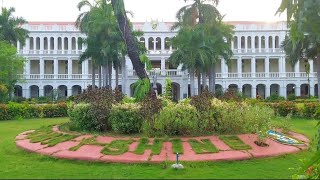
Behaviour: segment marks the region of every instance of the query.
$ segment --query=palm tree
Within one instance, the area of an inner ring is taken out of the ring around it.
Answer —
[[[233,27],[225,24],[222,21],[223,18],[215,6],[220,2],[217,0],[193,0],[192,4],[184,6],[177,12],[176,17],[178,21],[173,27],[172,29],[201,26],[198,30],[202,33],[202,47],[206,47],[209,52],[208,58],[203,58],[196,61],[196,66],[194,70],[196,70],[198,74],[198,87],[200,92],[200,72],[202,72],[202,77],[203,87],[207,86],[206,85],[206,77],[208,73],[209,79],[209,90],[214,93],[215,91],[215,64],[218,59],[222,56],[225,60],[229,60],[232,54],[230,47],[226,41],[225,43],[225,39],[231,39],[232,31]],[[191,91],[194,92],[193,87],[194,82],[192,76],[193,72],[190,74]],[[209,4],[205,4],[208,2]]]
[[[316,66],[318,85],[319,87],[320,81],[320,31],[319,33],[320,25],[320,15],[319,11],[320,7],[320,1],[314,0],[293,0],[295,1],[282,0],[282,2],[276,13],[276,14],[280,13],[287,12],[287,24],[290,29],[289,40],[287,39],[284,43],[284,49],[287,55],[290,59],[290,61],[297,61],[302,55],[302,57],[315,60],[317,65]],[[320,89],[318,86],[318,99],[320,103]]]
[[[139,78],[142,79],[146,78],[149,79],[147,74],[144,68],[144,66],[141,62],[139,56],[138,41],[133,35],[132,30],[132,26],[127,17],[125,9],[123,0],[111,0],[112,5],[114,10],[114,12],[118,21],[119,28],[122,34],[122,36],[126,45],[128,55],[130,58],[132,62],[134,68]]]
[[[3,7],[1,12],[0,19],[0,40],[3,40],[8,42],[11,44],[17,45],[18,40],[20,42],[22,46],[25,45],[25,41],[27,37],[29,32],[20,26],[28,22],[24,18],[20,17],[13,17],[13,13],[15,12],[15,8],[12,7],[8,9]]]

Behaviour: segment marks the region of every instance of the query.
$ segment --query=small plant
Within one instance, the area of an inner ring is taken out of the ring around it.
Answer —
[[[145,78],[144,79],[140,79],[134,83],[133,87],[134,91],[134,97],[138,102],[143,100],[145,97],[150,91],[150,83],[149,79]]]
[[[166,78],[165,81],[165,92],[164,97],[171,100],[172,98],[172,82],[170,78]]]

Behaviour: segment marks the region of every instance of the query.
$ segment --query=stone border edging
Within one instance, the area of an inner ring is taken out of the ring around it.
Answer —
[[[184,151],[184,153],[180,155],[180,161],[224,161],[243,160],[255,158],[273,157],[285,154],[296,153],[309,147],[309,141],[305,136],[291,131],[290,135],[295,138],[307,144],[304,146],[294,146],[284,145],[270,139],[265,140],[269,147],[259,147],[254,142],[258,136],[254,134],[243,134],[237,136],[246,144],[253,148],[249,150],[233,150],[216,136],[210,136],[186,138],[181,138]],[[29,133],[33,132],[35,130],[31,130],[19,134],[16,138],[16,146],[27,151],[58,158],[66,159],[90,161],[109,162],[132,163],[144,163],[142,162],[158,163],[166,161],[176,161],[176,156],[172,149],[172,142],[164,142],[162,145],[162,149],[160,155],[152,155],[151,150],[147,149],[142,155],[134,154],[133,152],[138,146],[139,142],[134,142],[129,145],[129,151],[119,155],[106,155],[101,153],[103,146],[93,145],[83,145],[76,151],[69,151],[70,148],[78,145],[82,139],[92,138],[94,135],[80,135],[72,140],[60,143],[52,147],[48,147],[48,145],[41,145],[41,143],[31,143],[29,139],[25,139]],[[193,151],[191,146],[188,142],[189,139],[194,139],[199,140],[204,139],[208,139],[219,149],[219,153],[213,153],[197,154]],[[109,143],[115,140],[125,140],[130,138],[128,137],[119,137],[99,136],[95,139],[101,143]],[[52,131],[65,134],[65,132],[61,132],[57,126],[54,126]],[[153,143],[154,138],[149,138],[149,144]],[[131,138],[138,141],[141,138]]]

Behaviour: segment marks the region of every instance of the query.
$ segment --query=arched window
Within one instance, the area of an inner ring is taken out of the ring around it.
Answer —
[[[74,37],[72,37],[72,43],[71,47],[72,45],[72,50],[76,50],[76,38]]]
[[[275,48],[279,48],[280,45],[279,40],[279,36],[276,36],[275,39]]]
[[[268,48],[273,48],[273,37],[271,36],[269,36],[269,43]]]
[[[169,50],[170,48],[170,39],[171,38],[167,37],[165,39],[165,50]]]
[[[66,36],[64,39],[64,50],[68,50],[69,49],[68,44],[68,38]]]
[[[60,36],[58,39],[58,50],[62,50],[62,38]]]
[[[148,45],[149,43],[148,50],[154,50],[154,41],[153,37],[150,37],[148,40]]]
[[[259,42],[259,37],[257,36],[255,36],[255,48],[259,48],[260,47]]]
[[[30,46],[29,49],[32,50],[34,50],[34,38],[32,37],[31,36],[29,40],[30,44],[29,42]]]
[[[80,36],[78,39],[78,50],[82,50],[83,40]]]
[[[251,44],[252,41],[251,36],[248,36],[247,39],[247,47],[248,49],[252,49],[252,42]]]
[[[54,42],[55,44],[54,39],[52,36],[50,39],[50,50],[54,50]]]
[[[234,45],[234,49],[238,49],[238,37],[236,36],[235,35],[233,39]]]
[[[162,41],[161,43],[161,39],[162,38],[158,37],[156,39],[156,50],[161,50],[161,45]]]
[[[245,37],[243,35],[241,38],[241,49],[245,49]]]
[[[261,39],[261,48],[266,48],[265,45],[265,36],[262,36]]]
[[[36,50],[40,50],[40,38],[38,36],[36,39]]]
[[[45,37],[43,43],[44,47],[43,45],[44,49],[44,50],[48,50],[48,39],[49,38]]]

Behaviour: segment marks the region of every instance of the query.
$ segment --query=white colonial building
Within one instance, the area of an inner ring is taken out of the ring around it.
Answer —
[[[229,88],[236,88],[248,97],[255,97],[259,95],[265,98],[275,93],[285,97],[289,94],[294,93],[298,96],[313,95],[317,95],[316,75],[314,72],[314,64],[313,60],[304,61],[299,62],[293,66],[285,58],[285,54],[280,47],[281,43],[284,39],[287,32],[286,22],[267,23],[261,22],[226,22],[235,26],[235,30],[234,39],[231,43],[231,47],[234,53],[231,63],[228,67],[223,59],[216,65],[216,88],[228,89]],[[68,96],[77,94],[91,84],[91,61],[89,60],[79,64],[79,55],[87,48],[79,42],[86,37],[76,28],[74,23],[62,22],[31,22],[23,27],[30,31],[29,37],[23,47],[18,43],[18,53],[25,57],[27,61],[22,76],[24,80],[19,83],[15,88],[15,92],[16,96],[22,96],[28,98],[36,98],[42,96],[50,96],[53,90],[59,90],[63,96]],[[143,31],[144,35],[139,40],[145,44],[148,51],[148,55],[151,60],[154,70],[149,73],[151,79],[156,75],[159,94],[164,86],[166,77],[171,78],[173,85],[174,97],[176,100],[187,97],[190,92],[188,72],[181,70],[181,66],[172,69],[167,60],[174,49],[168,45],[168,39],[176,35],[176,33],[169,30],[173,23],[159,22],[151,21],[153,22],[134,23],[134,28]],[[122,91],[128,95],[132,95],[132,90],[131,85],[138,79],[133,69],[130,59],[126,58],[126,62],[121,71],[120,80]],[[310,63],[310,92],[308,92],[308,83],[306,71],[306,63]],[[115,85],[115,76],[113,76],[113,88]]]

